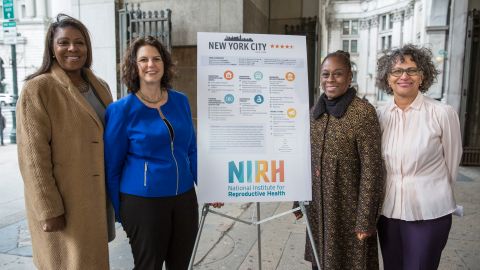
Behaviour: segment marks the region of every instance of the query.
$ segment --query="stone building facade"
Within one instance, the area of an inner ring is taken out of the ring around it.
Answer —
[[[14,2],[15,17],[17,24],[17,37],[16,52],[17,66],[18,88],[21,89],[25,76],[34,72],[40,66],[42,59],[44,44],[44,35],[48,26],[48,21],[47,0],[18,0]],[[12,56],[11,45],[4,43],[3,34],[0,38],[0,58],[4,61],[5,78],[2,82],[7,93],[13,93],[12,84],[12,64],[11,66]],[[3,4],[0,2],[0,16],[3,22]]]
[[[38,69],[42,62],[45,35],[50,23],[58,13],[64,13],[79,19],[88,27],[91,36],[93,48],[93,70],[109,83],[112,88],[112,91],[116,91],[116,81],[117,81],[115,69],[116,63],[116,50],[115,43],[116,39],[115,18],[115,8],[116,2],[113,0],[78,1],[70,0],[14,0],[15,19],[17,26],[17,33],[18,37],[16,46],[17,74],[18,91],[20,92],[24,82],[24,78]],[[11,45],[4,44],[2,35],[0,38],[0,57],[4,60],[5,78],[3,82],[5,84],[7,93],[13,93],[12,84]],[[3,18],[3,7],[0,2],[0,13]]]
[[[439,10],[433,9],[434,1],[428,0],[388,0],[382,1],[364,0],[362,1],[330,1],[327,8],[326,19],[327,24],[324,29],[325,33],[328,38],[325,51],[330,52],[340,49],[350,52],[354,70],[354,84],[357,88],[360,95],[365,97],[375,104],[385,102],[389,97],[375,87],[376,62],[383,51],[393,48],[397,48],[409,43],[425,46],[431,49],[434,54],[435,63],[441,72],[437,82],[427,94],[434,98],[442,99],[444,95],[444,74],[448,36],[447,14],[448,4]],[[443,19],[438,20],[439,16]]]

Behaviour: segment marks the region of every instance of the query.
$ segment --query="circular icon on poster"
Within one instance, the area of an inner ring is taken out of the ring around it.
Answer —
[[[285,79],[288,81],[292,81],[295,80],[295,74],[292,72],[287,72],[285,75]]]
[[[297,113],[295,109],[293,108],[289,108],[287,111],[287,116],[290,118],[295,118]]]
[[[262,104],[264,101],[264,97],[261,95],[256,95],[254,98],[255,103],[260,104]]]
[[[226,95],[225,95],[224,99],[225,103],[230,104],[232,104],[234,101],[234,96],[232,94],[228,94]]]
[[[226,80],[230,80],[233,79],[234,75],[234,73],[232,71],[228,70],[224,72],[224,77]]]
[[[263,78],[263,73],[260,71],[256,71],[254,74],[255,81],[256,80],[262,80]]]

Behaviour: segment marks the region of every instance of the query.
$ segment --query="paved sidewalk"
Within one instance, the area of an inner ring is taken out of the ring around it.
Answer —
[[[23,201],[23,184],[18,172],[18,168],[15,145],[9,145],[0,148],[0,269],[18,270],[23,269],[34,269],[31,258],[31,248],[30,239],[25,219],[25,213]],[[208,214],[196,258],[195,269],[258,269],[257,231],[255,227],[238,222],[213,214]],[[464,206],[465,217],[453,217],[453,225],[447,245],[443,253],[440,269],[444,270],[459,269],[480,269],[480,167],[462,167],[455,188],[457,203]],[[296,221],[291,213],[262,225],[262,263],[263,269],[289,269],[302,270],[311,269],[310,264],[303,260],[303,252],[305,241],[305,225],[303,220]],[[111,269],[123,270],[133,268],[133,262],[128,241],[121,227],[117,223],[117,238],[109,245],[110,251]],[[218,211],[246,220],[255,220],[256,207],[254,203],[245,204],[228,204]],[[266,217],[289,210],[292,205],[288,203],[261,203],[261,217]]]

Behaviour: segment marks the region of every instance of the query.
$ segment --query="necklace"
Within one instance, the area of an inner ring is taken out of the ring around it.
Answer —
[[[76,86],[78,90],[82,93],[88,92],[89,88],[89,83],[85,80],[83,80]]]
[[[161,93],[159,98],[157,99],[151,99],[144,95],[141,91],[140,89],[139,91],[137,91],[139,98],[148,103],[155,104],[161,101],[163,97],[163,90],[160,90]]]

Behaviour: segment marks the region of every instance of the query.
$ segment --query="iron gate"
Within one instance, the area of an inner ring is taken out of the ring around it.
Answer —
[[[172,29],[171,16],[172,11],[169,9],[162,10],[146,11],[141,10],[138,2],[135,10],[135,4],[125,3],[125,7],[119,10],[118,18],[119,22],[119,42],[118,46],[119,50],[119,67],[123,61],[123,55],[130,43],[134,40],[139,37],[153,36],[160,40],[167,49],[167,50],[171,52],[172,45],[171,38]],[[119,93],[119,98],[125,96],[127,92],[125,85],[121,84]],[[121,73],[121,69],[122,68],[118,68],[118,72]],[[120,74],[119,78],[121,78],[121,74]]]
[[[463,154],[461,164],[465,166],[480,166],[480,108],[478,105],[480,101],[480,63],[477,59],[480,57],[480,11],[474,9],[468,12],[467,25],[467,36],[465,48],[465,54],[464,73],[462,89],[462,95],[460,116],[460,120],[463,137]]]

